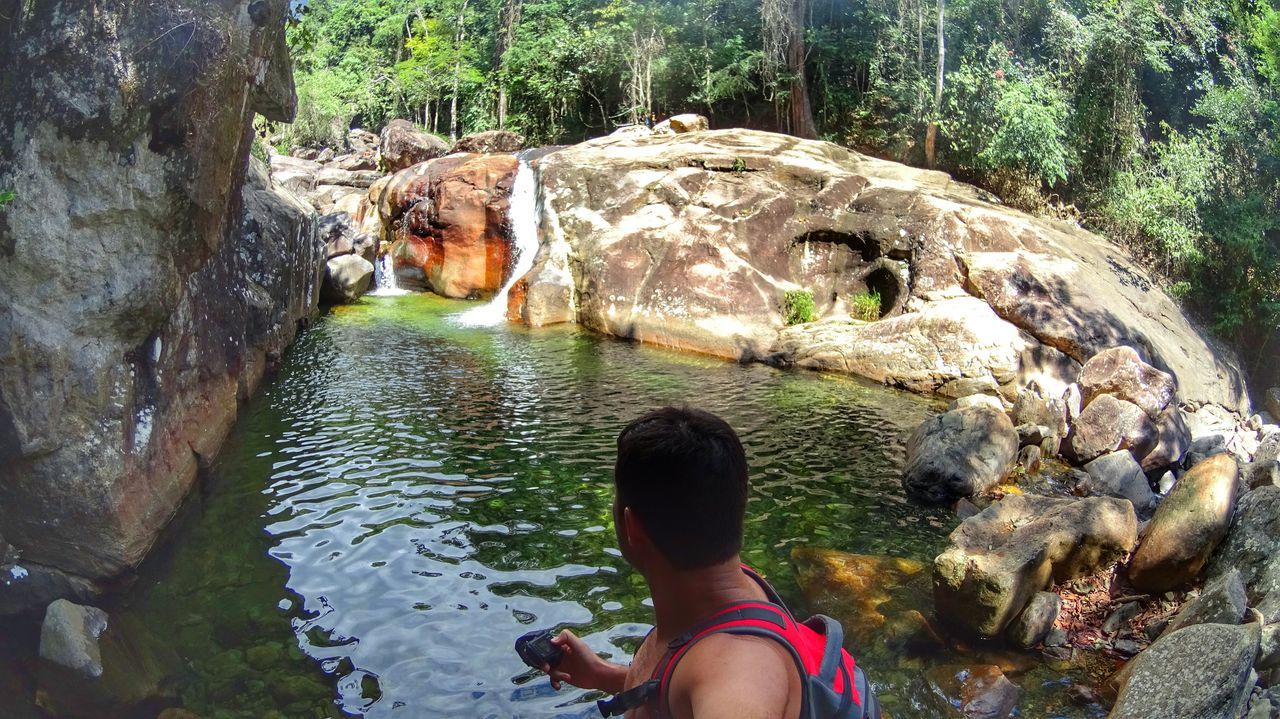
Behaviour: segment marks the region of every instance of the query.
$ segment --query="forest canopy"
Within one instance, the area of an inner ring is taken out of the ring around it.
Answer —
[[[1266,0],[550,0],[312,0],[296,9],[287,34],[296,62],[300,109],[283,142],[306,145],[338,143],[351,125],[377,129],[389,119],[405,118],[446,137],[502,127],[525,134],[533,144],[568,143],[608,133],[620,125],[683,112],[701,112],[716,127],[752,127],[820,137],[878,156],[946,170],[1023,209],[1075,220],[1124,244],[1150,264],[1220,335],[1237,341],[1253,370],[1275,351],[1267,346],[1280,317],[1280,152],[1280,9]]]

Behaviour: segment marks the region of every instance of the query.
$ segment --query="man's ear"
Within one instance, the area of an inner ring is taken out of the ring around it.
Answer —
[[[651,546],[651,541],[644,527],[630,507],[623,507],[622,516],[623,527],[629,544],[634,548],[648,550]]]

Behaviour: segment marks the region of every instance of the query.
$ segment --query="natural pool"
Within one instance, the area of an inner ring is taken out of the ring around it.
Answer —
[[[623,660],[649,627],[644,584],[616,554],[610,516],[610,475],[615,436],[626,421],[659,404],[690,402],[720,413],[740,432],[752,465],[753,495],[748,511],[745,559],[768,575],[795,606],[802,603],[788,552],[805,545],[931,561],[956,520],[906,504],[898,481],[905,438],[938,404],[848,378],[722,362],[603,338],[574,328],[461,328],[450,319],[467,306],[426,295],[372,298],[335,310],[299,339],[274,382],[251,402],[203,487],[112,616],[143,625],[176,656],[182,702],[201,717],[594,717],[594,698],[579,690],[552,691],[544,676],[527,672],[510,647],[515,637],[531,628],[572,627],[597,649]],[[886,679],[885,705],[921,717],[920,697],[907,697],[904,683]],[[892,653],[867,651],[863,662],[873,678],[899,676]]]

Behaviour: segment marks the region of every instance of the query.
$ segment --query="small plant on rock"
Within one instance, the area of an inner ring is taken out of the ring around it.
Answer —
[[[741,157],[736,157],[730,169],[735,173],[744,173],[749,169],[745,159]]]
[[[12,202],[16,197],[15,191],[10,190],[5,191],[0,191],[0,208]]]
[[[854,293],[850,298],[851,316],[855,319],[870,322],[880,319],[881,315],[882,300],[881,296],[876,290]]]
[[[813,294],[810,290],[795,290],[784,293],[783,316],[785,324],[789,326],[811,322],[815,317],[815,304]]]

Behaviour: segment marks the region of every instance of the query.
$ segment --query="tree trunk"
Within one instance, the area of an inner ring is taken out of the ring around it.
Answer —
[[[497,106],[497,117],[499,129],[504,129],[508,112],[508,96],[506,76],[506,55],[514,43],[516,29],[520,21],[522,6],[522,0],[506,0],[503,9],[502,17],[503,31],[499,37],[498,50],[498,56],[499,80]]]
[[[933,113],[927,129],[925,144],[926,166],[931,169],[936,168],[936,157],[938,129],[938,122],[941,114],[944,85],[945,63],[945,37],[944,32],[945,10],[945,0],[938,0],[938,11],[937,34],[938,55]]]
[[[807,51],[805,41],[805,34],[808,0],[795,0],[792,6],[795,18],[791,28],[792,33],[787,54],[787,64],[792,76],[789,99],[789,125],[793,134],[799,137],[812,139],[817,137],[816,127],[814,121],[805,70]]]
[[[458,97],[460,89],[461,55],[463,42],[465,41],[465,11],[469,0],[464,0],[459,12],[455,49],[458,56],[455,62],[450,111],[450,141],[456,141],[458,125],[457,115]]]

